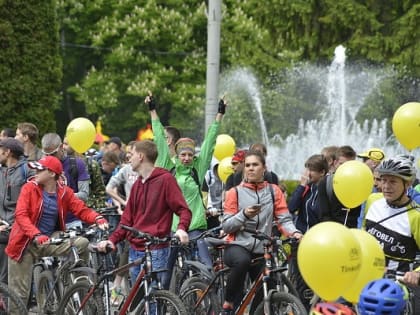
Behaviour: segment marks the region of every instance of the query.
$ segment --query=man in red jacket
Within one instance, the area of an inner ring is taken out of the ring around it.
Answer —
[[[188,236],[187,232],[191,219],[192,214],[188,207],[181,191],[173,175],[167,170],[154,166],[158,153],[156,145],[153,141],[148,140],[144,140],[135,143],[132,147],[132,155],[130,162],[133,170],[139,172],[139,177],[133,185],[127,204],[121,218],[121,224],[136,228],[138,230],[162,238],[170,235],[171,230],[172,218],[174,213],[180,217],[175,235],[184,243],[188,243]],[[112,234],[107,241],[102,241],[97,245],[100,250],[105,251],[108,244],[115,248],[115,244],[125,239],[130,242],[129,257],[130,262],[144,256],[144,241],[139,239],[131,238],[129,232],[118,227]],[[152,251],[152,257],[153,269],[165,269],[169,251],[168,244],[156,246]],[[141,266],[135,266],[130,271],[131,281],[134,282],[139,274]]]
[[[96,223],[100,229],[108,229],[108,223],[104,218],[88,207],[78,198],[70,187],[63,186],[59,179],[63,171],[62,164],[56,157],[47,156],[36,162],[29,162],[28,166],[36,170],[36,175],[22,187],[16,206],[15,219],[10,235],[9,242],[5,250],[6,254],[9,256],[8,261],[9,274],[8,279],[9,287],[17,293],[26,305],[29,297],[32,275],[32,268],[36,258],[46,256],[62,256],[69,252],[69,244],[65,242],[59,245],[49,245],[49,239],[55,231],[65,229],[65,220],[67,213],[71,212],[83,221],[89,224]],[[82,237],[76,237],[75,244],[81,257],[87,262],[89,258],[88,245],[88,240]]]

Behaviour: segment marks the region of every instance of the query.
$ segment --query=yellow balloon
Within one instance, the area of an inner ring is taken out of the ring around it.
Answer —
[[[420,103],[416,102],[409,102],[399,107],[394,114],[392,122],[392,126],[393,132],[395,136],[402,145],[409,150],[412,150],[420,146]]]
[[[372,235],[365,231],[357,229],[350,229],[350,230],[359,242],[361,253],[361,267],[357,276],[349,283],[350,287],[345,292],[343,296],[346,300],[356,304],[359,300],[360,293],[367,283],[373,280],[379,279],[383,277],[385,270],[385,256],[382,248],[377,240]]]
[[[327,301],[331,301],[335,300],[345,292],[349,285],[356,277],[360,269],[361,261],[360,244],[349,228],[341,224],[334,222],[323,222],[314,226],[307,231],[300,242],[297,255],[298,267],[304,279],[308,285],[318,296]]]
[[[344,163],[338,167],[333,177],[333,189],[339,201],[347,208],[354,208],[362,204],[368,197],[371,193],[373,188],[373,174],[369,167],[364,162],[353,160]]]
[[[226,157],[219,162],[218,169],[218,175],[222,182],[225,183],[227,179],[234,171],[231,164],[232,158],[233,157]]]
[[[217,136],[214,152],[214,157],[220,161],[224,159],[225,157],[229,157],[233,155],[235,151],[236,145],[234,139],[230,136],[226,134],[221,134]]]
[[[93,123],[87,118],[80,117],[72,120],[67,127],[66,132],[66,136],[69,144],[75,151],[79,153],[83,153],[90,148],[94,141],[96,133],[95,127]]]

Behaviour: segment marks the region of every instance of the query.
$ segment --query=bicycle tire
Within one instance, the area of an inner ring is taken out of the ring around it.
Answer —
[[[189,279],[194,277],[195,278],[200,277],[202,274],[199,268],[192,265],[186,264],[185,268],[181,268],[177,266],[174,269],[173,276],[174,280],[172,284],[171,282],[171,287],[170,291],[176,293],[174,294],[179,294],[181,291],[182,285]],[[205,266],[203,263],[203,267],[205,268]]]
[[[91,283],[87,281],[77,281],[71,286],[67,289],[59,305],[58,309],[57,314],[64,315],[72,315],[76,314],[79,308],[80,304],[80,300],[86,296],[91,287]],[[100,294],[95,292],[88,300],[84,307],[82,309],[84,315],[94,315],[105,314],[104,303]]]
[[[299,298],[299,294],[296,289],[295,287],[290,280],[284,273],[280,273],[281,281],[283,284],[283,286],[287,289],[286,293],[287,292]]]
[[[25,305],[18,295],[5,284],[4,283],[0,283],[0,315],[4,315],[9,314],[11,310],[14,310],[14,313],[22,314],[26,314],[27,310]]]
[[[302,315],[307,315],[307,312],[301,301],[295,296],[289,293],[283,292],[274,292],[270,298],[270,315],[281,315],[285,314]],[[255,311],[254,315],[264,315],[264,302],[261,302]]]
[[[202,279],[196,278],[190,278],[185,282],[186,286],[180,297],[183,303],[186,307],[189,314],[201,315],[210,314],[220,314],[221,310],[220,304],[217,297],[213,292],[209,291],[206,296],[197,307],[198,308],[194,309],[197,301],[203,294],[203,293],[207,288],[207,284],[203,283]]]
[[[188,313],[186,308],[183,304],[182,300],[173,293],[169,291],[165,290],[156,290],[151,293],[150,297],[153,304],[158,308],[156,314],[181,315],[187,315]],[[135,315],[145,315],[145,302],[143,299],[135,312]]]
[[[37,287],[36,292],[36,298],[38,309],[39,314],[55,314],[58,308],[58,304],[61,299],[61,295],[59,290],[54,284],[54,278],[53,274],[51,270],[44,270],[39,274],[39,278],[36,287]]]
[[[46,269],[43,266],[39,265],[35,265],[33,268],[33,275],[34,291],[34,295],[36,295],[37,290],[37,286],[40,280],[41,273]]]

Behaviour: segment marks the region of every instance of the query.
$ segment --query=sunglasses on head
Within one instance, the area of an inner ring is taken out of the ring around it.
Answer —
[[[42,150],[42,153],[47,156],[53,155],[57,153],[60,149],[61,147],[61,143],[57,148],[50,152],[44,152],[46,151]]]
[[[373,158],[377,160],[381,160],[385,158],[384,153],[378,150],[370,150],[367,155],[371,158]]]

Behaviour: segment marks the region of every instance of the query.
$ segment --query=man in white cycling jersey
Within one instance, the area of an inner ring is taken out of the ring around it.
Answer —
[[[386,259],[386,266],[388,270],[393,270],[403,272],[408,272],[412,270],[412,265],[420,245],[420,206],[408,196],[407,192],[413,181],[415,179],[416,171],[413,161],[406,156],[396,156],[382,161],[376,169],[381,179],[383,197],[371,203],[367,211],[364,223],[364,228],[378,240],[384,251]],[[407,278],[413,278],[408,274]]]

